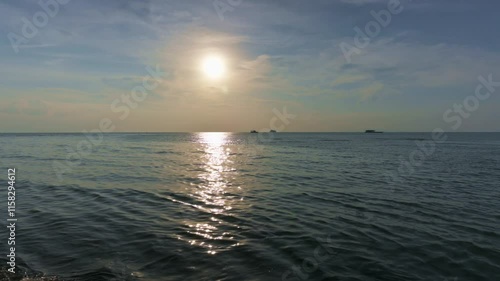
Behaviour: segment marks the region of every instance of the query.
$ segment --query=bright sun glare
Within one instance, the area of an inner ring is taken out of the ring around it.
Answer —
[[[224,61],[221,57],[217,56],[207,56],[203,61],[202,69],[205,75],[208,77],[212,79],[216,79],[221,78],[223,77],[226,71],[225,63]]]

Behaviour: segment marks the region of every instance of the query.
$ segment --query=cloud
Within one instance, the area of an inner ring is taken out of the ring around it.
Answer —
[[[496,53],[483,49],[465,46],[446,44],[428,44],[385,39],[374,42],[359,55],[353,58],[352,64],[343,63],[340,69],[345,72],[360,75],[371,75],[376,79],[389,84],[410,87],[441,87],[474,83],[479,75],[493,72],[500,67],[500,55]]]
[[[369,79],[366,76],[362,75],[352,75],[346,74],[348,75],[342,75],[338,77],[333,81],[332,85],[333,87],[348,84],[350,84],[366,80],[367,79]]]

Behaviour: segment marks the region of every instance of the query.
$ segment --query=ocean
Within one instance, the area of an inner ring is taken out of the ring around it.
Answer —
[[[198,280],[294,280],[431,280],[435,281],[500,280],[500,133],[450,133],[436,142],[431,133],[281,133],[271,134],[227,133],[114,133],[88,137],[83,134],[0,134],[1,178],[4,183],[2,219],[7,226],[7,169],[15,169],[16,214],[15,247],[16,274],[8,273],[8,229],[1,232],[0,243],[2,268],[0,280]]]

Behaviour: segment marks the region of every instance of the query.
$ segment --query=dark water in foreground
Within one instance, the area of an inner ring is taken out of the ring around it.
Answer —
[[[430,134],[314,134],[278,133],[271,142],[256,143],[257,134],[201,133],[197,134],[107,134],[102,144],[58,180],[53,168],[54,159],[64,163],[69,148],[75,150],[79,141],[86,139],[80,134],[0,134],[1,177],[6,187],[6,168],[17,168],[17,269],[39,280],[283,280],[500,280],[500,134],[452,134],[420,163],[413,174],[402,168],[397,181],[386,175],[397,172],[402,158],[407,159],[418,147],[416,143],[430,138]],[[4,229],[1,233],[1,263],[6,265],[7,233]],[[2,199],[2,221],[6,219],[6,191]],[[0,275],[0,280],[8,280],[5,270]],[[42,275],[52,279],[38,279]],[[21,275],[10,280],[21,280]]]

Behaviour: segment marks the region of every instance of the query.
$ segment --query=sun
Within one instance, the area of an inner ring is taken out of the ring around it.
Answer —
[[[203,59],[202,68],[203,73],[209,78],[214,79],[218,79],[223,78],[226,72],[226,67],[224,59],[222,57],[214,55],[210,55],[212,56],[208,56]]]

